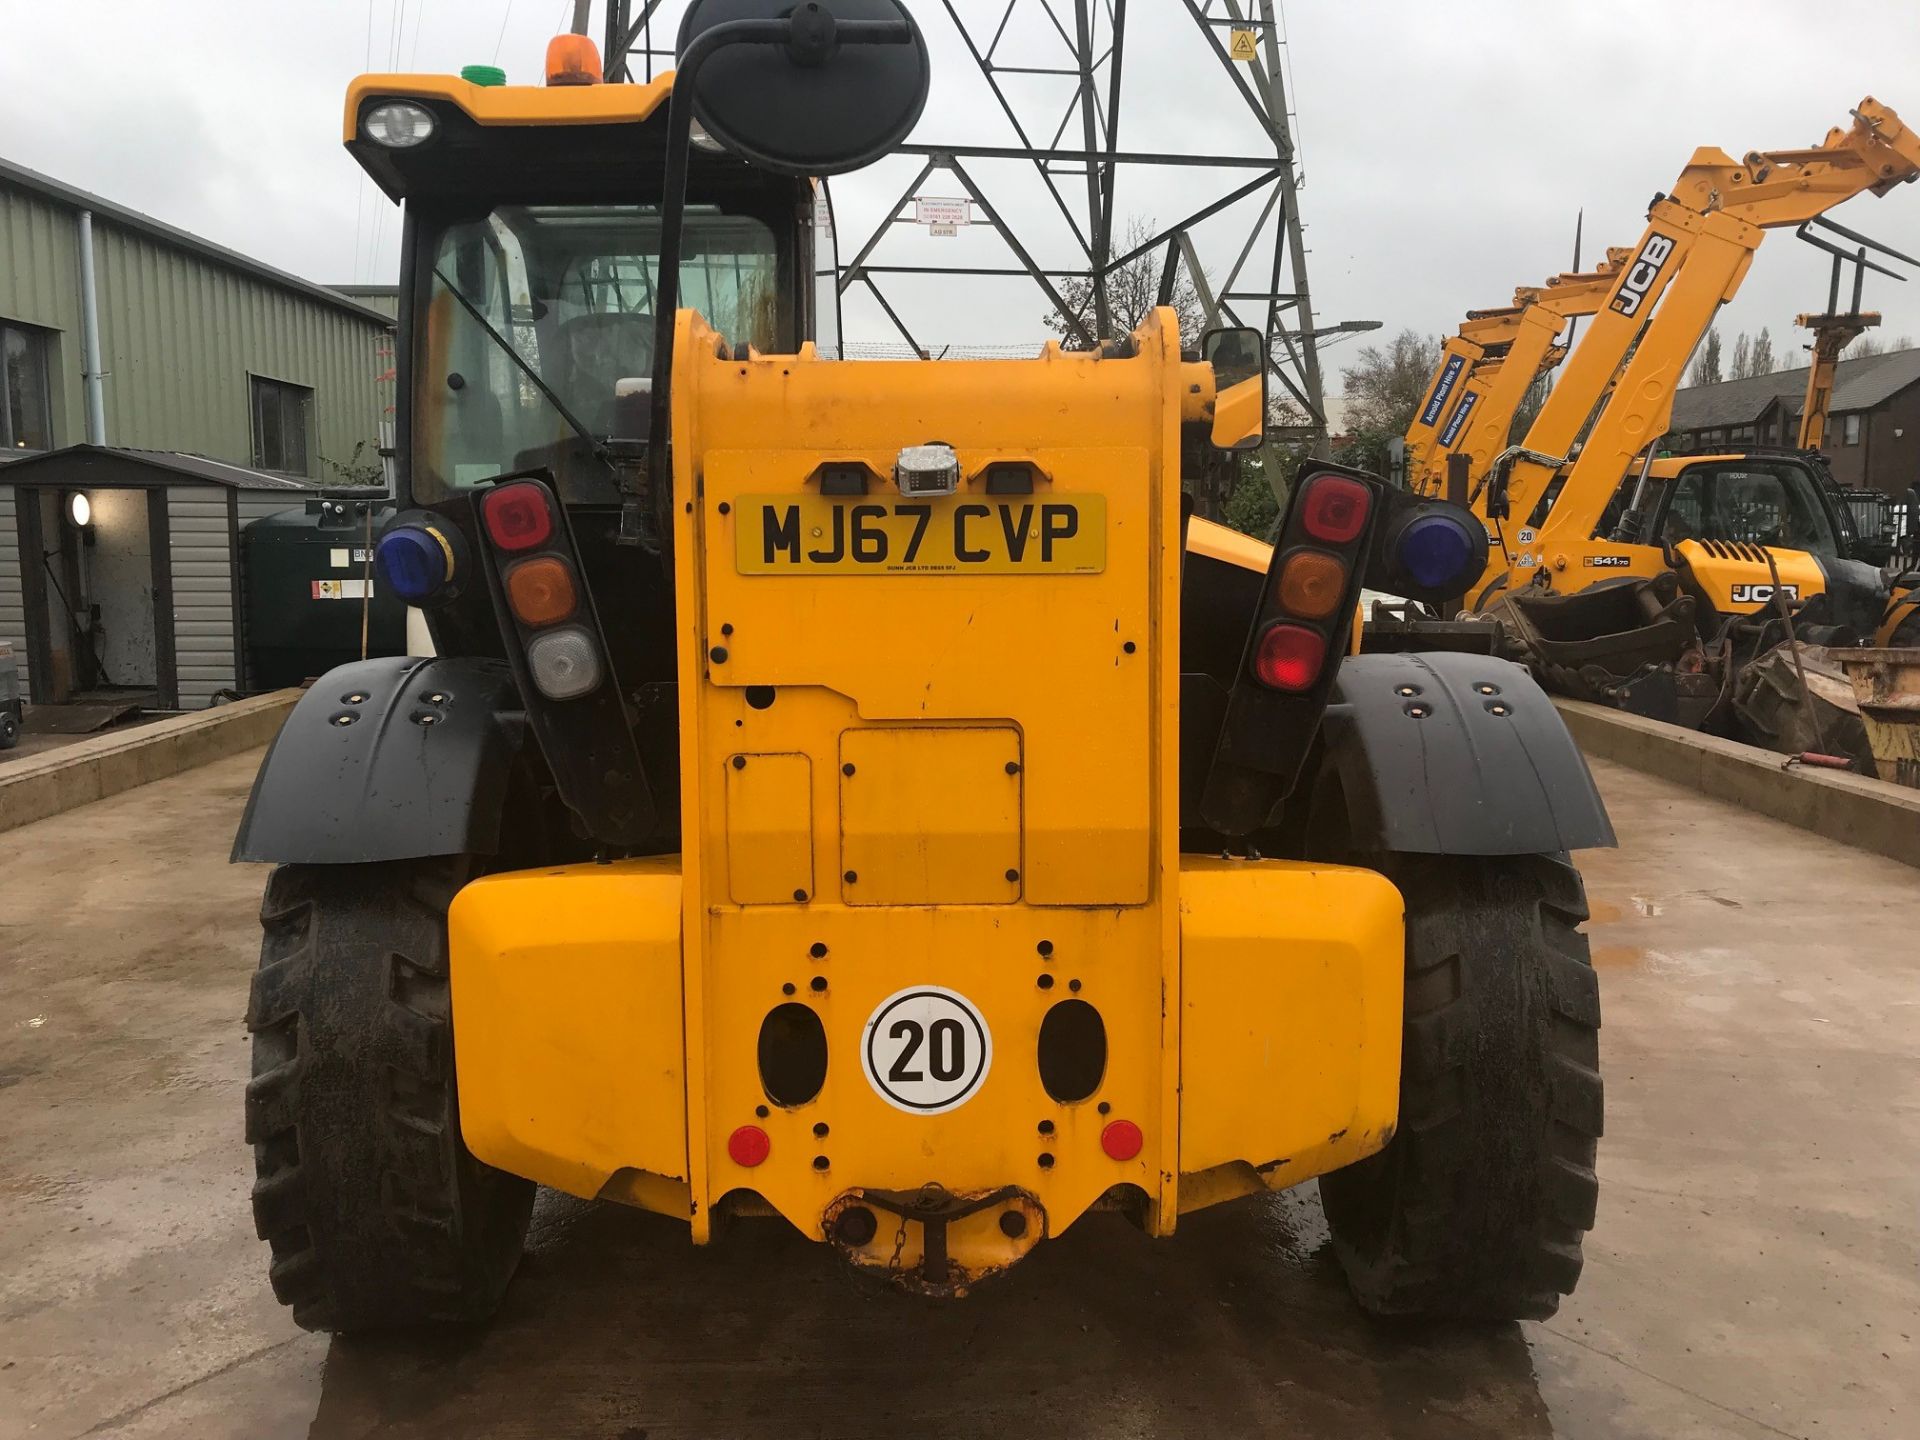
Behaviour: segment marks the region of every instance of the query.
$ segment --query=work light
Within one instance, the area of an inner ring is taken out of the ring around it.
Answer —
[[[430,111],[414,102],[394,101],[373,106],[362,115],[361,132],[370,142],[389,148],[410,148],[426,142],[434,133],[436,122]]]

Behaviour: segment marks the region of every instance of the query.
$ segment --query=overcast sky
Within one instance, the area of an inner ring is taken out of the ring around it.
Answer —
[[[1620,0],[1608,5],[1512,0],[1289,0],[1284,13],[1301,159],[1311,288],[1321,321],[1365,320],[1437,334],[1571,262],[1575,214],[1585,207],[1585,259],[1638,238],[1650,196],[1667,187],[1698,144],[1733,152],[1813,145],[1868,93],[1920,120],[1920,29],[1906,0]],[[340,148],[340,107],[347,80],[362,69],[454,70],[469,62],[499,62],[516,82],[537,79],[545,41],[569,16],[571,0],[0,0],[0,155],[321,282],[391,282],[397,266],[398,219]],[[1178,0],[1131,0],[1120,140],[1127,147],[1200,154],[1257,151],[1261,137]],[[897,300],[922,340],[975,345],[1040,338],[1044,301],[1022,281],[897,285]],[[1723,334],[1769,326],[1782,367],[1799,363],[1793,315],[1825,305],[1826,260],[1780,231],[1762,246],[1743,291],[1721,318]],[[1010,138],[937,0],[909,0],[934,48],[935,90],[916,140],[1006,144]],[[1072,263],[1058,215],[1019,167],[981,163],[976,176],[1045,264]],[[1116,189],[1120,212],[1172,221],[1238,183],[1223,172],[1131,171]],[[913,173],[899,158],[835,183],[843,241],[857,243]],[[1848,203],[1836,219],[1920,255],[1920,184]],[[985,227],[934,240],[900,227],[878,259],[1013,263]],[[1038,0],[1018,0],[1003,59],[1050,65],[1063,53],[1046,35]],[[1869,277],[1868,305],[1885,313],[1884,335],[1920,334],[1920,286]],[[1203,231],[1205,263],[1220,278],[1252,219],[1234,211]],[[1050,134],[1065,93],[1055,80],[1013,80],[1037,129]],[[955,0],[984,45],[1006,0]],[[893,338],[870,305],[849,311],[853,339]],[[1365,337],[1328,348],[1329,391]],[[937,177],[923,193],[959,193]]]

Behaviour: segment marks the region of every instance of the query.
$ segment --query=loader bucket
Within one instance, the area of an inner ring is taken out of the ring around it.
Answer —
[[[1679,592],[1677,578],[1669,572],[1649,579],[1634,579],[1570,594],[1524,589],[1502,595],[1484,612],[1502,626],[1509,653],[1527,665],[1550,691],[1693,727],[1701,724],[1721,688],[1715,679],[1702,671],[1692,600]]]

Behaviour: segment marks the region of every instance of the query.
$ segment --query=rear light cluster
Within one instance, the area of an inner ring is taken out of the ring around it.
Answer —
[[[1250,651],[1252,676],[1270,690],[1302,695],[1316,688],[1345,625],[1353,561],[1366,535],[1373,506],[1372,489],[1360,480],[1324,472],[1307,479],[1302,486],[1271,575],[1266,620]]]
[[[582,622],[582,588],[547,488],[535,481],[512,481],[487,491],[480,500],[481,521],[497,559],[506,602],[519,634],[528,670],[536,687],[549,699],[563,702],[590,694],[602,684],[607,668],[591,628]]]

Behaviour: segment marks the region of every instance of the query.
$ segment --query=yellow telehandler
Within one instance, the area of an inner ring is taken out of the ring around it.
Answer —
[[[245,1113],[273,1288],[303,1326],[334,1331],[487,1317],[516,1268],[536,1184],[675,1216],[704,1244],[738,1216],[777,1216],[858,1266],[930,1294],[958,1295],[1098,1209],[1166,1237],[1195,1209],[1316,1179],[1356,1299],[1380,1315],[1543,1317],[1574,1287],[1596,1202],[1599,1004],[1570,851],[1613,842],[1596,789],[1550,702],[1520,667],[1484,656],[1348,656],[1359,587],[1457,594],[1486,566],[1485,532],[1468,512],[1317,461],[1298,474],[1274,548],[1187,518],[1181,455],[1260,439],[1264,339],[1218,331],[1185,358],[1170,310],[1101,350],[1014,361],[833,363],[815,352],[813,177],[861,166],[903,139],[925,102],[929,56],[899,0],[701,0],[687,11],[673,75],[608,85],[584,37],[556,39],[544,87],[488,75],[364,75],[348,91],[346,146],[406,214],[399,332],[398,515],[377,543],[377,581],[426,614],[436,654],[342,666],[306,693],[263,762],[233,853],[269,863]]]
[[[1882,194],[1920,174],[1920,138],[1888,107],[1868,97],[1853,112],[1853,124],[1807,149],[1748,153],[1739,163],[1717,148],[1698,149],[1668,195],[1656,196],[1644,235],[1611,281],[1524,440],[1508,444],[1512,407],[1483,407],[1489,427],[1470,448],[1467,501],[1492,535],[1497,559],[1465,605],[1500,620],[1504,652],[1522,657],[1554,690],[1687,725],[1739,728],[1733,712],[1744,667],[1789,638],[1831,645],[1920,643],[1914,581],[1854,558],[1850,522],[1817,456],[1785,449],[1676,456],[1662,453],[1676,387],[1719,307],[1734,296],[1767,229],[1806,225],[1855,194]],[[1426,493],[1441,494],[1446,455],[1438,444],[1416,481]],[[1420,638],[1389,622],[1380,626],[1379,645],[1417,649]],[[1498,380],[1518,395],[1509,359]],[[1550,316],[1534,328],[1544,337],[1559,323]],[[1458,404],[1439,437],[1458,427]]]

